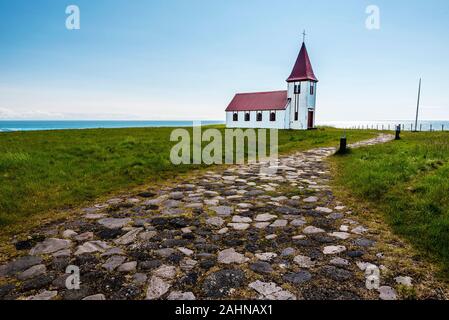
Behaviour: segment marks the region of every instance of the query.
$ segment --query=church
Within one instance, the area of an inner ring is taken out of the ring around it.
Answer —
[[[315,128],[315,110],[317,87],[318,80],[314,73],[304,40],[291,74],[287,80],[287,90],[277,91],[236,94],[226,110],[226,122],[227,128],[262,128],[307,130]]]

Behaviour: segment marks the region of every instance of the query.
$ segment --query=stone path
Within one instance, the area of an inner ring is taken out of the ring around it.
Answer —
[[[378,289],[367,290],[365,270],[375,270],[381,263],[381,253],[378,261],[365,261],[366,252],[375,253],[375,243],[370,236],[370,230],[351,218],[351,211],[342,203],[336,201],[328,185],[330,176],[325,158],[335,152],[335,148],[319,148],[280,158],[278,174],[271,177],[260,173],[259,164],[236,166],[221,172],[208,172],[190,181],[161,190],[144,192],[131,197],[116,198],[90,208],[85,208],[76,220],[45,226],[27,240],[14,243],[21,257],[0,267],[0,299],[11,299],[208,299],[397,299],[395,289],[383,283],[381,275]],[[66,268],[71,265],[79,267],[81,283],[80,290],[69,290],[66,286]],[[381,134],[378,138],[358,143],[354,147],[387,142],[393,137]],[[398,282],[411,287],[412,278],[399,274]]]

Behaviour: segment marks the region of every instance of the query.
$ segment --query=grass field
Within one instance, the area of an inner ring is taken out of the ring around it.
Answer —
[[[404,133],[402,140],[382,145],[354,150],[346,156],[337,156],[333,157],[336,167],[336,185],[340,188],[345,188],[358,201],[366,202],[370,208],[374,208],[383,215],[396,233],[406,238],[425,255],[439,264],[442,268],[442,272],[445,277],[449,277],[449,133]]]
[[[101,196],[140,185],[171,178],[199,167],[190,165],[175,166],[169,161],[170,148],[175,144],[169,141],[172,128],[134,128],[132,129],[103,129],[0,133],[0,227],[20,222],[30,217],[39,217],[39,214],[54,209],[62,209],[76,207],[93,200]],[[279,131],[279,151],[283,153],[295,150],[303,150],[315,147],[336,145],[341,135],[341,130],[327,128],[314,131]],[[348,138],[353,141],[374,137],[374,133],[366,131],[349,131]],[[218,127],[221,131],[224,127]]]

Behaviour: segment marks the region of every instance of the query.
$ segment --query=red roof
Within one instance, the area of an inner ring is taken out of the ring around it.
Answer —
[[[227,112],[240,111],[248,111],[271,110],[284,110],[287,105],[287,91],[275,91],[273,92],[244,93],[236,94],[234,98],[229,105],[226,110]]]
[[[295,64],[292,72],[290,76],[287,80],[287,82],[302,81],[308,80],[318,82],[318,81],[313,71],[311,63],[308,54],[305,43],[303,43],[299,54],[297,60]]]

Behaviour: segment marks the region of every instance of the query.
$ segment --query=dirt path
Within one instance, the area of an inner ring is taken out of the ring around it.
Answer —
[[[399,297],[394,287],[398,282],[407,288],[411,279],[402,274],[396,275],[396,283],[386,283],[383,278],[382,253],[376,251],[376,241],[370,230],[356,221],[350,209],[343,203],[336,201],[329,186],[330,173],[325,158],[335,152],[335,148],[320,148],[281,157],[277,176],[260,174],[260,164],[236,166],[223,172],[209,172],[184,183],[163,190],[151,191],[130,197],[117,198],[84,210],[78,219],[48,226],[36,231],[31,240],[16,243],[16,248],[22,253],[22,257],[0,267],[0,299],[170,299],[395,299]],[[79,267],[81,283],[79,290],[67,289],[65,280],[73,280],[66,272],[67,265]],[[352,147],[389,142],[394,137],[381,134],[378,138],[358,143]]]

